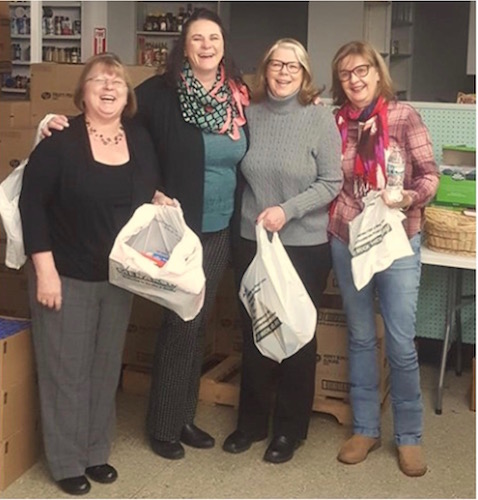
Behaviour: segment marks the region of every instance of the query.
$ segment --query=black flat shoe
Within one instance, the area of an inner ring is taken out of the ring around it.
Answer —
[[[300,445],[300,441],[290,438],[286,436],[274,436],[266,451],[264,456],[264,460],[273,463],[283,463],[288,461],[292,459],[295,451],[298,447]]]
[[[85,472],[88,477],[96,482],[105,484],[112,483],[118,478],[118,474],[115,468],[108,464],[103,464],[86,468]]]
[[[223,450],[230,453],[241,453],[248,450],[254,442],[260,441],[266,438],[253,438],[247,435],[241,430],[237,429],[231,434],[227,437],[223,444]]]
[[[91,485],[85,475],[81,476],[67,478],[57,481],[57,483],[64,492],[71,495],[84,495],[88,493],[91,489]]]
[[[173,460],[182,459],[185,455],[185,451],[183,447],[179,441],[175,440],[167,441],[163,441],[155,439],[151,439],[151,446],[153,451],[161,457]]]
[[[183,427],[181,432],[180,439],[181,442],[189,446],[202,449],[211,448],[215,446],[215,441],[213,437],[193,424],[188,424]]]

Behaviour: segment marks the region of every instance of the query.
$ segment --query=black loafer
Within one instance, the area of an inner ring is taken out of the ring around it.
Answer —
[[[188,424],[183,427],[181,432],[180,439],[181,442],[189,446],[202,449],[211,448],[215,446],[215,441],[213,437],[193,424]]]
[[[183,447],[179,441],[175,440],[167,441],[163,441],[155,439],[151,439],[151,446],[154,452],[160,456],[168,459],[175,460],[183,458],[185,455],[185,451]]]
[[[91,489],[91,485],[85,475],[81,476],[67,478],[57,481],[57,483],[64,492],[71,495],[84,495],[88,493]]]
[[[223,444],[223,450],[227,452],[236,454],[241,453],[248,450],[254,442],[260,441],[266,438],[253,438],[247,435],[241,430],[237,429],[231,434],[227,437]]]
[[[295,451],[298,447],[300,445],[300,441],[281,435],[283,436],[274,436],[266,451],[264,456],[264,460],[273,463],[283,463],[288,461],[292,459]]]
[[[118,474],[115,468],[108,464],[103,464],[86,468],[85,472],[88,477],[96,482],[105,484],[112,483],[118,478]]]

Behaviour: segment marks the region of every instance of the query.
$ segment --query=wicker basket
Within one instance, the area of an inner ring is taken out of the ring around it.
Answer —
[[[463,215],[461,212],[455,211],[449,209],[432,206],[425,209],[425,245],[429,248],[437,251],[472,256],[476,256],[476,218]]]

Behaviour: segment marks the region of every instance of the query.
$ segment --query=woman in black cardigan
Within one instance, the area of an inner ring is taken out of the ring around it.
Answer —
[[[147,426],[153,450],[162,457],[173,459],[183,458],[185,452],[182,443],[197,448],[210,448],[214,446],[214,438],[194,425],[202,362],[205,320],[214,303],[218,285],[230,260],[230,227],[233,214],[236,188],[236,169],[247,149],[248,135],[243,108],[249,103],[248,93],[229,55],[221,21],[216,14],[204,8],[195,12],[185,25],[182,33],[169,58],[167,74],[153,77],[136,88],[140,117],[152,135],[163,174],[163,190],[169,197],[178,199],[182,206],[187,224],[201,237],[204,257],[203,264],[206,277],[206,297],[202,312],[192,321],[184,322],[173,312],[167,310],[157,341],[153,364],[151,389],[147,420]]]
[[[92,58],[86,63],[75,91],[75,104],[83,113],[71,120],[68,129],[43,140],[32,153],[25,169],[19,205],[21,213],[25,250],[34,265],[28,267],[32,330],[39,385],[43,436],[47,461],[53,478],[64,492],[75,495],[85,495],[90,489],[88,478],[101,483],[111,483],[117,479],[117,471],[107,463],[115,421],[115,395],[120,373],[123,347],[131,309],[132,294],[108,283],[108,257],[117,234],[140,204],[151,202],[159,183],[156,154],[148,132],[130,120],[136,109],[135,94],[126,71],[115,55],[103,54]]]

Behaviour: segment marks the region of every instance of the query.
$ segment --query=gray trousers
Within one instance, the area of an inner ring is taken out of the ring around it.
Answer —
[[[28,271],[33,340],[38,373],[43,437],[47,461],[54,480],[84,475],[86,467],[107,463],[110,451],[115,422],[115,396],[120,374],[123,346],[131,310],[132,294],[105,282],[89,282],[61,277],[62,291],[62,309],[57,312],[42,306],[36,300],[36,278],[32,265]]]
[[[196,410],[203,357],[204,329],[207,316],[214,304],[218,285],[228,264],[230,256],[230,244],[229,229],[217,232],[205,234],[203,240],[203,266],[206,279],[206,294],[203,309],[193,321],[184,322],[175,312],[166,311],[156,344],[152,372],[152,382],[147,419],[147,429],[150,437],[160,440],[178,440],[183,425],[193,423]]]

